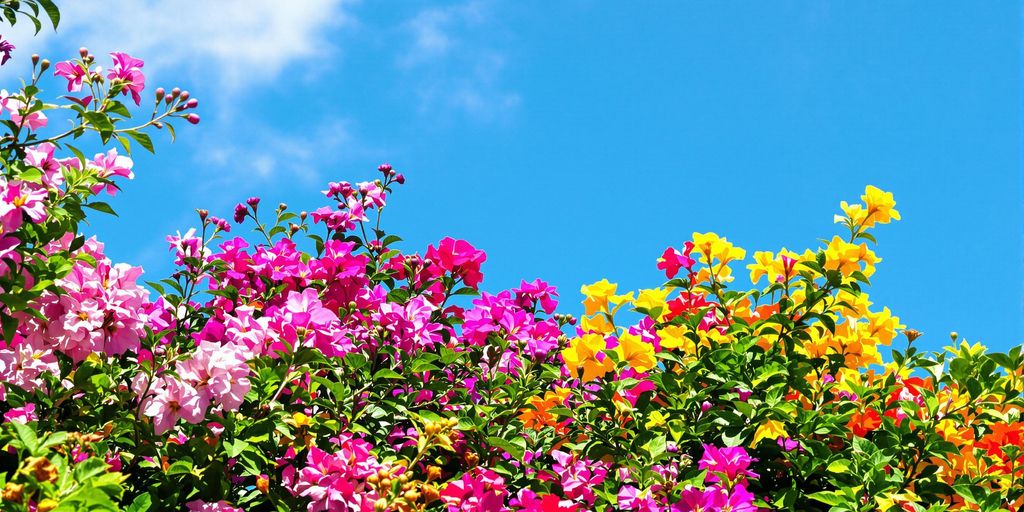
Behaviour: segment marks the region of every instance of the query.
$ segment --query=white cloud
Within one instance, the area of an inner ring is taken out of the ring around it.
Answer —
[[[397,67],[407,73],[420,101],[419,110],[425,114],[433,114],[440,110],[457,110],[483,121],[491,121],[511,113],[522,102],[519,94],[503,87],[502,79],[507,60],[492,42],[497,29],[490,24],[492,3],[475,0],[462,4],[440,8],[425,8],[401,25],[401,37],[409,43],[396,58]]]
[[[183,0],[76,0],[61,4],[62,20],[58,34],[61,40],[85,45],[98,54],[116,50],[124,51],[147,60],[147,69],[183,66],[232,90],[257,81],[273,80],[287,65],[299,60],[326,56],[332,49],[330,31],[355,22],[345,10],[346,0],[303,0],[288,2],[276,0],[210,0],[203,2]],[[18,23],[10,34],[16,45],[38,48],[54,39],[53,31],[45,28],[37,40],[29,42],[31,23]]]

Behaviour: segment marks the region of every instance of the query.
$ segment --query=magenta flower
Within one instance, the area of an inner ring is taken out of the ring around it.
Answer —
[[[696,261],[689,256],[694,246],[693,242],[686,242],[682,253],[674,248],[670,247],[665,250],[662,256],[658,259],[657,268],[665,271],[667,279],[672,279],[677,275],[680,268],[691,269]]]
[[[46,204],[47,194],[46,190],[36,184],[19,181],[7,182],[0,177],[0,227],[3,233],[10,233],[19,228],[24,221],[23,214],[27,215],[32,222],[40,223],[46,219]]]
[[[115,52],[110,54],[113,59],[114,65],[108,73],[106,77],[113,82],[117,82],[123,85],[121,92],[124,96],[130,92],[134,101],[137,105],[141,105],[141,99],[140,92],[145,88],[145,77],[141,70],[144,65],[144,61],[132,57],[123,52]]]
[[[755,459],[751,458],[743,447],[727,447],[719,448],[713,445],[704,444],[704,453],[699,462],[699,468],[709,470],[705,480],[709,483],[720,482],[720,476],[731,482],[735,482],[739,476],[756,478],[759,476],[748,469]]]
[[[87,75],[87,70],[81,65],[72,61],[65,61],[55,64],[55,69],[54,76],[61,76],[68,80],[67,92],[78,92],[82,90],[83,82]]]
[[[599,461],[594,461],[584,458],[579,458],[575,455],[553,449],[551,453],[556,462],[552,465],[552,469],[559,477],[563,492],[569,499],[585,501],[589,506],[593,506],[596,499],[594,489],[600,488],[606,478],[608,470],[607,464]]]
[[[483,251],[475,249],[470,243],[463,240],[457,240],[447,237],[439,241],[437,249],[433,245],[429,245],[425,258],[433,263],[431,268],[437,278],[445,272],[449,272],[455,277],[463,278],[467,286],[475,287],[482,281],[483,275],[480,271],[481,266],[486,260],[486,255]]]
[[[0,53],[4,54],[0,60],[0,65],[3,65],[10,60],[11,56],[11,52],[17,48],[11,43],[0,36]]]
[[[207,502],[200,500],[194,500],[186,503],[186,505],[188,512],[243,512],[243,509],[234,507],[225,501],[213,502]]]
[[[337,452],[329,453],[314,446],[309,447],[306,460],[306,466],[297,472],[293,466],[288,466],[283,473],[283,485],[294,495],[311,499],[306,508],[308,512],[332,511],[371,511],[378,497],[375,490],[364,482],[366,478],[384,468],[371,453],[372,445],[347,433],[342,433],[337,439]]]
[[[463,474],[461,479],[449,482],[439,495],[448,508],[448,512],[497,512],[505,510],[504,500],[508,493],[504,479],[493,471],[477,466]]]
[[[24,424],[39,419],[35,412],[35,404],[30,402],[21,407],[13,408],[4,414],[3,417],[5,422],[15,422]]]

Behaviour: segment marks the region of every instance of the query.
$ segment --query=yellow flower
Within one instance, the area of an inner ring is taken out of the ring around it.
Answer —
[[[650,429],[660,427],[665,425],[668,418],[667,416],[662,414],[660,411],[654,410],[649,416],[648,420],[645,424],[645,428]]]
[[[581,329],[585,332],[589,333],[610,334],[615,330],[613,325],[604,314],[596,314],[589,317],[584,315],[581,319]]]
[[[757,251],[754,255],[755,263],[746,266],[751,272],[751,281],[754,285],[759,281],[761,277],[767,277],[770,284],[786,278],[796,274],[797,270],[796,265],[800,260],[800,255],[783,248],[777,255],[767,251]],[[786,262],[784,258],[790,259],[790,263],[787,268]]]
[[[614,368],[613,363],[609,357],[602,354],[607,345],[602,334],[586,334],[581,337],[570,340],[569,346],[561,352],[566,367],[573,377],[580,377],[580,369],[582,369],[582,381],[590,381],[605,374]]]
[[[608,312],[607,305],[609,298],[614,295],[617,289],[617,284],[612,283],[605,279],[588,285],[581,286],[581,293],[586,297],[583,303],[585,307],[585,315],[592,315],[598,312]]]
[[[774,441],[780,437],[787,437],[788,435],[783,424],[781,422],[774,420],[768,420],[761,424],[755,433],[754,437],[750,446],[756,446],[758,442],[764,439]]]
[[[742,260],[746,256],[746,250],[736,247],[725,238],[721,237],[714,233],[700,233],[694,232],[693,237],[694,247],[693,251],[697,253],[701,256],[700,261],[705,264],[710,264],[712,259],[718,260],[723,265],[735,260]]]
[[[644,341],[637,335],[626,333],[619,337],[619,343],[615,350],[618,355],[620,360],[628,363],[628,365],[638,372],[645,372],[651,369],[657,364],[654,355],[654,349],[653,345]]]
[[[869,308],[872,304],[867,293],[861,293],[856,295],[846,290],[840,290],[836,297],[839,302],[847,304],[844,306],[840,305],[838,310],[845,318],[863,318],[869,314]]]
[[[848,277],[855,271],[860,271],[869,278],[874,272],[876,263],[882,261],[867,247],[866,243],[854,244],[845,241],[836,235],[830,242],[825,251],[826,260],[825,268],[829,270],[839,270],[843,276]],[[864,268],[860,267],[863,262]]]
[[[860,197],[865,202],[867,218],[865,222],[865,227],[872,227],[875,223],[882,224],[886,224],[893,220],[900,220],[900,213],[894,208],[896,204],[892,193],[883,191],[873,186],[868,185],[865,190],[865,194]]]
[[[665,301],[671,290],[657,288],[655,289],[648,289],[640,290],[638,298],[633,303],[634,307],[643,308],[652,312],[656,309],[660,308],[661,312],[659,316],[663,316],[667,309]]]
[[[686,326],[669,325],[657,331],[661,347],[666,350],[679,349],[686,353],[692,354],[696,352],[696,345],[690,338],[686,336],[687,330]]]
[[[892,315],[890,310],[886,307],[882,312],[876,313],[868,312],[867,317],[867,323],[858,324],[858,332],[862,338],[872,339],[874,344],[889,345],[897,335],[897,330],[902,329],[906,326],[900,323],[899,318]]]

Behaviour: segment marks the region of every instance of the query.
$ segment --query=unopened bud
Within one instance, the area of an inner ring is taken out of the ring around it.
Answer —
[[[395,175],[394,180],[396,182],[399,184],[404,184],[405,182],[405,178],[403,174],[399,173]]]
[[[172,97],[177,98],[181,93],[181,89],[177,87],[176,87],[172,89],[171,93]]]
[[[38,64],[40,60],[40,56],[37,54],[32,54],[31,59],[33,66],[37,65]]]
[[[168,105],[173,101],[174,97],[170,94],[166,94],[163,99],[164,99],[165,104],[169,104]]]
[[[190,109],[195,109],[198,105],[198,99],[194,98],[190,99],[186,102],[186,107]]]
[[[374,504],[374,512],[386,512],[388,505],[388,500],[385,498],[379,498]]]
[[[79,53],[80,57],[84,59],[85,58],[89,55],[88,49],[85,47],[80,47],[79,49]]]
[[[294,235],[300,228],[301,227],[294,223],[290,223],[289,227],[290,233]]]
[[[208,210],[204,209],[198,209],[197,211],[201,221],[205,221],[209,214]]]
[[[198,114],[192,113],[187,116],[186,119],[188,122],[194,125],[198,124],[200,121],[200,117]]]
[[[155,128],[160,129],[162,129],[164,126],[163,122],[157,121],[154,124]]]
[[[300,220],[305,221],[308,215],[309,214],[305,211],[301,211],[299,214],[299,216]]]
[[[158,101],[162,100],[165,95],[165,89],[161,87],[160,87],[156,89],[155,94],[156,100]]]
[[[94,61],[95,61],[95,56],[92,54],[90,54],[85,57],[85,59],[86,63],[90,63]]]
[[[283,202],[278,204],[278,211],[283,211],[287,209],[287,204]]]
[[[45,71],[50,67],[51,63],[48,59],[43,59],[40,63],[40,71]]]
[[[392,169],[391,165],[387,163],[382,164],[378,166],[378,171],[384,174],[388,174]]]
[[[190,93],[186,90],[181,92],[180,97],[181,100],[184,101],[188,100],[190,96]]]
[[[908,339],[907,341],[911,343],[924,334],[914,329],[905,329],[903,332]]]
[[[956,341],[958,338],[958,333],[954,331],[950,333],[950,338],[953,340],[951,341]]]

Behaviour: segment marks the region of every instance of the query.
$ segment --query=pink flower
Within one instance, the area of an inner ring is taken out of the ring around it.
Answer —
[[[243,509],[234,507],[225,501],[220,501],[211,503],[200,500],[194,500],[186,503],[187,510],[190,512],[243,512]]]
[[[84,79],[87,75],[87,71],[80,65],[72,61],[65,61],[55,64],[55,69],[54,76],[61,76],[68,80],[67,92],[79,92],[82,88]]]
[[[450,481],[440,494],[442,501],[448,506],[448,512],[497,512],[506,510],[504,500],[508,493],[504,479],[492,470],[482,468],[477,466],[463,474],[461,479]]]
[[[0,65],[4,65],[11,57],[11,53],[16,47],[10,42],[6,40],[2,39],[2,36],[0,36],[0,53],[4,54],[0,60]]]
[[[6,182],[0,177],[0,225],[5,233],[13,232],[23,224],[23,212],[35,223],[40,223],[47,218],[45,207],[48,194],[46,190],[36,184],[19,181]]]
[[[32,421],[36,421],[38,418],[35,412],[35,403],[28,403],[21,407],[13,408],[4,414],[3,417],[6,422],[15,422],[24,424]]]
[[[383,468],[370,452],[372,445],[347,433],[342,433],[337,439],[337,450],[333,453],[328,453],[314,446],[309,447],[306,460],[306,466],[297,472],[293,466],[287,467],[283,473],[283,484],[293,495],[308,498],[307,512],[334,511],[349,511],[370,512],[374,510],[374,503],[378,497],[375,490],[366,483],[365,479]]]
[[[43,172],[42,183],[49,188],[56,188],[60,186],[64,183],[64,179],[62,171],[62,167],[72,167],[77,169],[81,166],[78,158],[59,159],[54,158],[55,146],[49,142],[26,148],[25,153],[24,163],[31,166],[38,168]]]
[[[699,462],[699,468],[708,470],[706,481],[710,483],[719,482],[721,477],[730,482],[735,482],[739,476],[757,478],[758,475],[748,470],[753,460],[742,446],[719,448],[713,445],[704,444],[704,453]]]
[[[475,249],[470,243],[463,240],[457,240],[447,237],[439,241],[437,249],[433,245],[429,245],[425,258],[433,263],[431,269],[438,278],[444,272],[450,272],[454,277],[463,278],[467,286],[475,287],[482,281],[483,275],[480,271],[482,263],[486,262],[486,255],[483,251]]]
[[[88,168],[95,170],[99,178],[109,179],[116,176],[124,177],[130,180],[134,178],[134,174],[131,170],[134,164],[131,158],[118,155],[116,148],[112,148],[105,154],[101,153],[97,153],[89,164]],[[105,189],[109,195],[115,195],[118,189],[116,185],[112,184],[99,184],[92,187],[92,191],[96,194]]]
[[[569,500],[564,500],[553,494],[547,494],[539,495],[527,488],[520,490],[516,497],[509,501],[516,511],[527,512],[577,512],[580,506]]]
[[[553,313],[557,306],[557,300],[554,298],[558,296],[556,288],[543,281],[537,279],[530,283],[523,280],[519,288],[512,290],[515,294],[518,305],[524,308],[532,308],[535,301],[539,302],[543,311],[547,314]]]
[[[119,52],[115,52],[110,54],[113,59],[114,65],[108,73],[107,78],[115,82],[123,84],[122,94],[126,95],[130,92],[136,104],[140,106],[141,100],[140,92],[145,88],[145,77],[141,70],[144,65],[144,61],[132,57],[124,53]]]
[[[152,418],[154,431],[158,435],[163,433],[172,428],[180,418],[192,424],[198,424],[205,416],[205,410],[201,403],[199,393],[190,385],[170,377],[161,377],[150,390],[153,396],[144,398],[143,414]]]
[[[586,458],[579,458],[575,455],[556,450],[550,452],[556,462],[552,465],[552,469],[559,478],[565,496],[574,500],[582,500],[592,507],[596,499],[594,489],[599,488],[606,478],[608,470],[607,464],[599,461],[591,461]]]
[[[177,372],[181,379],[191,385],[199,395],[200,404],[203,409],[212,402],[220,404],[228,411],[235,411],[242,403],[251,386],[249,379],[250,369],[240,348],[234,345],[224,345],[209,341],[202,341],[191,359],[177,363]]]
[[[26,127],[33,131],[46,126],[48,121],[47,116],[41,111],[28,112],[29,109],[23,101],[10,96],[6,90],[0,90],[0,107],[6,110],[10,113],[12,121],[20,127]]]
[[[624,510],[644,512],[661,512],[661,508],[651,495],[649,491],[642,491],[631,485],[624,485],[619,491],[617,495],[617,504],[619,510]]]
[[[694,246],[693,242],[686,242],[684,246],[684,250],[681,254],[677,249],[670,247],[665,250],[663,254],[658,260],[657,268],[665,271],[667,279],[673,279],[678,273],[679,269],[684,267],[690,270],[695,263],[694,259],[690,258],[690,254]]]

